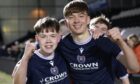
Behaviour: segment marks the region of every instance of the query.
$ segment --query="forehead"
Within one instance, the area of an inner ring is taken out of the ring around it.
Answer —
[[[43,28],[42,27],[41,32],[56,32],[57,30],[56,29],[52,27],[47,27],[49,28]]]
[[[42,32],[37,35],[42,37],[43,36],[49,36],[54,35],[58,35],[58,33],[54,32]]]
[[[69,15],[69,16],[74,15],[88,15],[87,12],[74,12],[70,14]]]
[[[45,33],[43,34],[48,33],[57,33],[57,31],[55,29],[51,28],[45,28],[41,30],[40,33]]]
[[[97,23],[94,25],[102,28],[108,28],[106,24],[102,23]]]

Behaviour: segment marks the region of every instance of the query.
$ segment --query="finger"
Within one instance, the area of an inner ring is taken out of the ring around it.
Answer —
[[[94,34],[93,33],[93,38],[96,39],[96,35]]]
[[[25,42],[25,44],[29,44],[30,42],[30,40],[29,40]]]

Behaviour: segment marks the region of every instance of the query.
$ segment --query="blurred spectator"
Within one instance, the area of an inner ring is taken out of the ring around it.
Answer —
[[[7,50],[8,56],[12,57],[12,52],[11,47],[8,47]]]
[[[20,51],[17,45],[12,45],[11,50],[11,54],[14,59],[15,57],[15,61],[16,60]]]
[[[106,34],[109,29],[111,29],[111,24],[108,18],[107,19],[104,15],[100,15],[102,16],[96,17],[92,19],[91,20],[89,25],[90,29],[93,29],[94,31],[94,35],[95,33],[94,37],[95,35],[97,39],[98,38],[103,35],[104,37],[108,36]],[[128,77],[128,74],[126,69],[120,62],[115,59],[117,58],[112,58],[112,68],[113,78],[119,78],[121,80],[122,84],[130,84]]]
[[[17,57],[16,61],[18,61],[22,58],[24,51],[25,45],[27,41],[33,42],[37,42],[35,40],[35,38],[29,38],[29,39],[22,43],[19,43],[18,46],[19,50],[20,50]],[[37,47],[38,47],[38,46],[37,45]]]
[[[127,42],[130,47],[132,47],[137,57],[139,64],[140,66],[140,41],[138,36],[134,34],[132,34],[127,37]],[[140,72],[139,71],[139,73],[140,73]]]
[[[12,46],[8,48],[8,51],[9,55],[15,59],[15,61],[19,61],[17,60],[18,58],[18,56],[20,53],[21,52],[19,46],[19,42],[16,41],[13,45],[10,45]]]
[[[139,37],[135,34],[131,34],[127,37],[126,41],[131,48],[133,48],[134,51],[137,57],[137,59],[139,63],[140,66],[140,42]],[[130,75],[131,73],[130,78],[133,82],[133,84],[140,84],[140,79],[139,81],[140,77],[140,70],[138,73],[134,72],[130,72],[129,70]]]
[[[67,26],[65,19],[61,19],[60,21],[59,19],[60,28],[60,32],[62,36],[67,35],[70,31],[68,27]]]
[[[1,45],[0,48],[0,57],[3,56],[7,56],[8,54],[6,50],[6,46],[5,45]]]

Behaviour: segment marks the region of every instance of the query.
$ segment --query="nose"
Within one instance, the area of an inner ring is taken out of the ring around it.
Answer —
[[[51,42],[51,40],[49,36],[46,37],[46,42]]]
[[[77,17],[74,18],[74,23],[78,23],[79,22],[79,18]]]

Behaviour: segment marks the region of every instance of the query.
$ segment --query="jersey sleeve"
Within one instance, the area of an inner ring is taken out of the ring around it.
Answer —
[[[99,47],[97,48],[99,48],[104,52],[111,56],[115,57],[115,58],[120,54],[121,50],[118,45],[110,40],[110,39],[106,37],[103,37],[99,38],[99,39],[95,41],[97,46]]]
[[[121,55],[122,51],[121,53],[121,50],[118,45],[112,42],[111,55],[116,58]]]
[[[30,63],[28,63],[27,71],[26,84],[30,84],[31,82],[30,83],[31,79],[31,72],[32,74]]]
[[[122,78],[128,77],[127,69],[117,60],[115,58],[113,61],[113,69],[115,73],[115,75],[116,77],[121,79]]]

